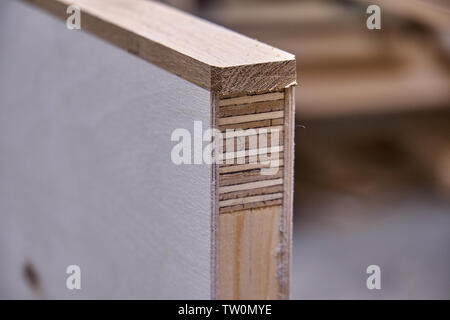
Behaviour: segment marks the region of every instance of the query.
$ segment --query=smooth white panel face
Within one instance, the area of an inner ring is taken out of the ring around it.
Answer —
[[[14,1],[1,1],[0,6],[0,298],[146,298],[193,299],[210,297],[210,258],[211,208],[210,191],[211,171],[208,165],[174,165],[171,160],[171,150],[176,143],[170,141],[172,130],[183,127],[193,132],[193,120],[202,120],[204,129],[210,125],[210,93],[82,31],[69,31],[63,22],[29,5]],[[81,290],[67,290],[66,285],[66,267],[73,264],[81,266]],[[40,290],[33,291],[24,279],[23,268],[27,262],[33,265],[40,282]]]

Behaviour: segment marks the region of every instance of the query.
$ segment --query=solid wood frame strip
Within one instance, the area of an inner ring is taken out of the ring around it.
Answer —
[[[247,156],[244,158],[234,158],[223,161],[219,166],[220,168],[240,165],[253,164],[258,164],[257,158],[257,156]],[[280,161],[285,158],[284,157],[284,152],[280,152],[278,153],[274,153],[271,155],[276,155],[278,159],[278,161]],[[266,167],[266,165],[265,164],[259,163],[260,166],[256,167],[258,168],[262,168]],[[242,172],[244,172],[249,170],[251,169],[243,169]],[[278,166],[282,167],[281,162],[279,162]],[[270,166],[270,164],[267,165],[268,166]]]
[[[282,210],[280,221],[280,246],[278,268],[280,291],[279,299],[288,299],[290,290],[289,282],[292,259],[292,231],[294,192],[293,193],[294,177],[295,133],[295,94],[294,87],[290,87],[285,89],[285,120],[284,124],[286,132],[284,139],[285,149],[285,166],[283,171],[284,175],[284,192]]]
[[[244,190],[227,193],[223,193],[219,195],[219,199],[220,201],[225,200],[241,198],[260,195],[267,194],[282,193],[283,191],[283,185],[281,184],[280,184],[272,186],[259,188],[251,189]]]
[[[283,172],[284,168],[278,168],[277,173],[269,175],[265,175],[261,174],[261,169],[251,170],[252,171],[247,171],[240,173],[235,173],[223,174],[219,175],[219,191],[221,187],[233,185],[237,184],[253,182],[267,180],[272,180],[278,178],[283,178]]]
[[[219,166],[219,174],[224,174],[229,173],[246,171],[256,169],[269,167],[271,165],[269,164],[265,164],[257,163],[255,164],[241,164],[226,166]],[[277,160],[279,161],[279,167],[283,167],[284,163],[284,159],[280,158],[282,159]]]
[[[258,135],[265,131],[270,134],[270,133],[275,131],[279,132],[283,132],[283,126],[278,125],[278,126],[261,127],[253,129],[256,131],[252,131],[250,132],[242,130],[243,131],[236,130],[228,132],[222,133],[224,139],[229,139],[237,137],[246,137],[251,136]]]
[[[256,202],[237,205],[220,208],[220,212],[219,221],[220,217],[226,214],[229,215],[245,212],[247,213],[250,212],[250,209],[257,209],[274,208],[274,210],[280,211],[282,207],[283,200],[281,197],[280,199],[270,200],[262,202]],[[280,293],[278,290],[271,299],[280,299]],[[244,299],[250,299],[254,297],[248,297]],[[267,298],[259,298],[262,299],[269,299]],[[237,298],[232,297],[236,300]]]
[[[262,195],[242,198],[219,201],[219,207],[223,207],[242,204],[257,202],[263,202],[265,201],[279,199],[283,198],[283,193],[276,193],[274,194]]]
[[[223,118],[219,118],[219,125],[224,125],[231,124],[248,122],[261,120],[274,119],[283,118],[285,112],[281,111],[272,111],[274,112],[259,113],[247,115],[236,116]]]
[[[259,94],[248,96],[244,96],[232,98],[224,99],[220,100],[219,105],[220,107],[225,106],[236,105],[240,105],[258,102],[260,102],[278,100],[283,100],[284,98],[284,92],[272,92],[274,93]]]
[[[272,200],[273,206],[258,208],[251,208],[251,204],[225,208],[224,213],[219,215],[218,252],[218,261],[219,277],[217,283],[219,299],[279,299],[280,286],[277,271],[277,260],[275,254],[279,248],[279,235],[280,211],[281,200]]]
[[[63,19],[70,17],[66,11],[69,5],[73,5],[81,8],[81,28],[94,34],[162,68],[206,89],[222,95],[240,94],[245,93],[250,94],[281,89],[295,82],[296,67],[293,55],[204,20],[157,2],[144,0],[26,0],[42,8]]]
[[[236,151],[232,152],[226,152],[219,156],[219,160],[226,162],[226,160],[237,159],[255,156],[265,155],[270,154],[272,158],[273,154],[277,154],[284,151],[284,146],[276,146],[278,145],[271,147],[267,148],[267,147],[257,149],[241,150]]]
[[[284,110],[284,100],[274,100],[268,101],[256,102],[248,104],[236,105],[224,106],[219,108],[219,115],[218,113],[219,118],[223,118],[227,117],[252,114],[257,113],[269,112],[274,111]]]
[[[270,180],[266,180],[254,182],[239,184],[228,186],[221,187],[219,190],[219,194],[226,193],[243,190],[253,189],[266,187],[283,184],[283,180],[284,179],[280,178],[278,179]]]

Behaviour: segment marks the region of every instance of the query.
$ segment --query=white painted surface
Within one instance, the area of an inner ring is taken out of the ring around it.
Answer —
[[[211,214],[210,191],[211,171],[208,165],[173,165],[170,159],[170,152],[174,144],[169,138],[174,128],[192,129],[194,120],[202,120],[205,128],[210,124],[210,93],[85,33],[66,29],[65,23],[29,5],[12,1],[0,2],[0,298],[191,298],[210,298],[210,250]],[[26,260],[34,265],[42,283],[42,292],[34,294],[23,279],[22,269]],[[66,267],[72,264],[80,265],[82,274],[81,291],[66,289]]]

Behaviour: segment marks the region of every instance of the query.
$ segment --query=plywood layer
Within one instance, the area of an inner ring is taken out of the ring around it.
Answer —
[[[224,163],[219,166],[219,213],[226,213],[238,209],[254,208],[277,204],[283,197],[282,187],[284,170],[283,163],[284,139],[283,131],[285,102],[284,91],[219,99],[218,106],[218,125],[224,136],[224,151],[223,155]],[[272,188],[277,186],[282,188]]]
[[[218,220],[217,243],[217,260],[218,264],[217,295],[218,299],[286,299],[289,295],[289,283],[292,201],[292,176],[294,113],[293,92],[291,87],[284,90],[256,95],[236,96],[228,98],[221,98],[217,106],[218,124],[223,133],[228,131],[228,137],[223,139],[224,143],[234,142],[232,151],[240,150],[240,153],[234,154],[233,161],[220,164],[218,169],[217,194]],[[276,170],[269,172],[262,171],[272,167],[274,163],[258,158],[268,150],[274,151],[267,154],[265,160],[277,160]],[[277,130],[267,135],[269,129]],[[241,130],[230,132],[231,129]],[[230,154],[228,148],[225,153]]]

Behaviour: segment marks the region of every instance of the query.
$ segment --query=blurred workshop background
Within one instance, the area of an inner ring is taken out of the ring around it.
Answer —
[[[294,250],[291,297],[295,299],[323,298],[340,299],[384,299],[450,298],[450,32],[450,2],[446,0],[399,0],[393,1],[327,0],[165,0],[170,4],[297,55],[298,86],[296,90],[296,153],[294,223]],[[366,26],[366,9],[372,3],[381,7],[381,30],[368,30]],[[366,267],[373,264],[381,267],[381,290],[368,290],[366,286]]]

